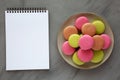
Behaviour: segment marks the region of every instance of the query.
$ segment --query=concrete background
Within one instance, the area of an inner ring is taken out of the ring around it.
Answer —
[[[0,0],[0,80],[120,80],[120,36],[120,0]],[[48,71],[43,71],[39,70],[35,71],[13,71],[9,72],[5,71],[5,27],[5,16],[4,11],[10,7],[45,7],[49,10],[50,14],[50,65],[51,69]],[[96,13],[101,16],[105,18],[111,26],[112,29],[114,34],[115,42],[114,48],[111,56],[104,64],[99,67],[95,69],[89,70],[79,70],[74,68],[67,64],[66,63],[61,57],[57,48],[57,34],[60,28],[61,28],[61,24],[70,16],[77,13],[81,13],[79,12],[92,12]]]

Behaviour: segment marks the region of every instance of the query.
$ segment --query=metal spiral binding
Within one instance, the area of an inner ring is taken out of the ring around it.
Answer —
[[[7,13],[45,13],[46,12],[46,8],[7,8]]]

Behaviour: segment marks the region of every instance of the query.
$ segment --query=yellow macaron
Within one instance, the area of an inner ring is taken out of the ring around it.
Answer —
[[[72,60],[75,64],[79,65],[83,65],[85,63],[83,62],[78,58],[77,53],[78,52],[75,52],[72,57]]]

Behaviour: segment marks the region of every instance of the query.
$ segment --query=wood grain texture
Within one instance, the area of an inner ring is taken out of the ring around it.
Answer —
[[[119,71],[120,65],[120,41],[120,17],[119,19],[120,13],[120,0],[0,0],[0,66],[2,66],[2,68],[0,68],[0,80],[91,80],[99,80],[97,79],[104,80],[119,80],[120,78],[120,69]],[[36,71],[18,71],[6,72],[5,69],[5,25],[4,10],[8,7],[45,7],[49,10],[50,14],[50,65],[51,69],[48,71],[40,71],[42,70]],[[63,23],[68,17],[74,14],[80,13],[81,12],[92,12],[96,13],[101,16],[105,18],[108,22],[109,23],[114,34],[115,44],[113,49],[112,54],[108,60],[101,66],[95,69],[89,70],[82,70],[76,69],[67,64],[66,63],[61,57],[57,48],[57,39],[58,31],[60,30]]]

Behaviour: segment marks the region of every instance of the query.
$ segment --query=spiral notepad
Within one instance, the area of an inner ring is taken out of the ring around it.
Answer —
[[[48,10],[47,10],[44,8],[8,8],[5,12],[5,22],[6,40],[6,70],[27,70],[44,69],[49,69],[49,27],[48,14]]]

